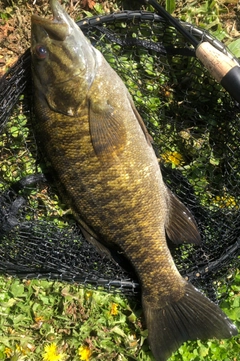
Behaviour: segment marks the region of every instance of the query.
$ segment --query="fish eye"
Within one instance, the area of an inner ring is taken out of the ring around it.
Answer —
[[[41,60],[46,58],[48,52],[47,51],[47,50],[45,46],[40,44],[41,45],[36,45],[35,49],[35,53],[39,60],[40,58]]]

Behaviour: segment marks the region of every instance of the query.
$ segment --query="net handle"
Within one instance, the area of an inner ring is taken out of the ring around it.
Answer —
[[[181,23],[172,16],[161,6],[160,6],[156,0],[145,0],[147,4],[152,5],[157,12],[173,26],[193,45],[196,50],[196,56],[202,63],[217,82],[221,84],[238,103],[240,103],[240,67],[231,59],[225,54],[221,52],[217,49],[211,44],[206,41],[200,43],[188,32],[182,27]]]

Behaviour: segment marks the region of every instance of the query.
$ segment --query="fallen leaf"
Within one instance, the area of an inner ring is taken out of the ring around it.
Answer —
[[[82,8],[86,10],[87,9],[93,9],[96,3],[94,0],[82,0],[82,5],[81,3]]]

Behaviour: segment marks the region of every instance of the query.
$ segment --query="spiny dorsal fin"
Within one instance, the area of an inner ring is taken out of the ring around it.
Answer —
[[[196,222],[192,214],[184,204],[166,187],[167,192],[168,214],[168,219],[165,225],[166,231],[169,238],[174,244],[188,243],[201,244],[201,238],[197,226]]]
[[[131,105],[133,111],[139,124],[141,127],[144,134],[149,145],[153,142],[153,140],[151,136],[148,132],[146,127],[142,119],[142,118],[138,112],[135,106],[132,98],[128,92],[128,98]]]

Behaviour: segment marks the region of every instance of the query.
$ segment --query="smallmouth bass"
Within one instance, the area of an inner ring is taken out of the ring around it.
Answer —
[[[166,361],[177,348],[186,340],[214,338],[228,338],[237,334],[237,329],[220,308],[182,278],[175,265],[166,242],[166,233],[173,242],[177,244],[184,242],[200,243],[200,236],[195,222],[190,212],[170,191],[164,184],[158,162],[151,144],[151,139],[127,89],[119,77],[106,61],[100,52],[91,45],[78,27],[56,0],[50,1],[54,19],[50,20],[32,15],[32,42],[31,47],[36,121],[34,125],[37,142],[40,150],[51,166],[51,170],[62,196],[71,208],[86,238],[95,245],[103,253],[109,253],[108,249],[116,249],[124,254],[132,264],[140,281],[142,290],[142,304],[149,335],[148,339],[153,355],[157,361]]]

